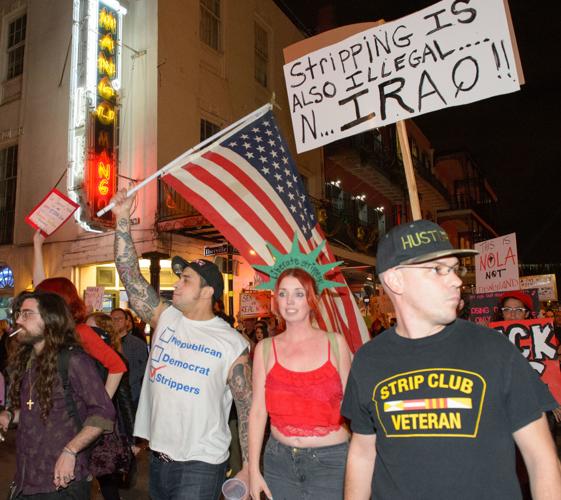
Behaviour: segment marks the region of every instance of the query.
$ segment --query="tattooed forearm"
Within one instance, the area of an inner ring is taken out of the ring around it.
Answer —
[[[235,402],[238,415],[238,423],[240,444],[242,452],[243,462],[248,463],[248,428],[249,412],[252,401],[251,370],[248,351],[246,350],[242,356],[238,359],[236,364],[232,367],[231,377],[228,382]]]
[[[124,285],[130,301],[130,305],[143,321],[150,323],[154,313],[154,309],[160,304],[160,299],[157,293],[141,274],[138,259],[132,238],[130,232],[130,219],[122,217],[117,220],[114,248],[115,252],[115,262],[120,278]]]

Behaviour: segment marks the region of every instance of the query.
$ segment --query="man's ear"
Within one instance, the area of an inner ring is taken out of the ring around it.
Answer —
[[[201,291],[201,297],[205,298],[206,299],[212,299],[212,297],[214,293],[214,289],[212,286],[208,285],[206,286],[204,286]]]
[[[381,275],[379,279],[383,280],[384,285],[394,294],[399,295],[403,293],[403,286],[404,286],[402,273],[398,269],[390,268]]]

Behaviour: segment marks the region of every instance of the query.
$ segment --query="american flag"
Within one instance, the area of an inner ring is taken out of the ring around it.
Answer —
[[[172,170],[163,177],[164,181],[181,195],[216,227],[250,264],[273,264],[273,259],[266,245],[267,241],[282,252],[289,253],[295,233],[303,251],[308,252],[312,250],[325,239],[306,194],[305,189],[285,141],[281,135],[273,114],[270,109],[260,116],[226,134],[181,167]],[[325,290],[321,296],[318,322],[320,327],[332,331],[337,331],[344,334],[352,350],[356,351],[369,337],[366,327],[349,287],[345,286]],[[327,244],[318,258],[322,264],[336,261]],[[340,271],[334,271],[328,278],[344,283],[344,279]]]

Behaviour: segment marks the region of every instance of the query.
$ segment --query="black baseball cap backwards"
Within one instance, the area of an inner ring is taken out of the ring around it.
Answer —
[[[222,274],[216,264],[204,259],[197,259],[190,262],[179,256],[172,257],[172,271],[179,277],[186,267],[189,267],[199,274],[200,276],[204,278],[208,285],[212,287],[214,291],[213,296],[216,301],[222,297],[224,287],[224,283]]]
[[[393,228],[381,238],[378,244],[376,265],[377,273],[380,274],[393,267],[403,265],[427,262],[443,257],[454,256],[458,257],[479,254],[475,249],[453,249],[447,234],[442,227],[432,221],[424,220],[418,220],[399,225]]]

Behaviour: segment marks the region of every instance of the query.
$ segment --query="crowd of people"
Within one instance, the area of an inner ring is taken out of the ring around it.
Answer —
[[[17,423],[16,468],[10,499],[90,499],[92,474],[105,500],[118,500],[124,477],[132,473],[135,457],[144,442],[149,446],[149,493],[152,500],[218,499],[229,468],[247,486],[247,498],[304,499],[515,499],[524,497],[515,469],[515,449],[525,464],[531,494],[536,500],[561,498],[561,466],[545,414],[560,406],[517,348],[503,334],[457,318],[464,269],[458,259],[475,251],[454,248],[439,225],[422,220],[397,226],[382,237],[377,250],[377,274],[394,307],[396,324],[385,329],[376,324],[374,337],[352,356],[344,336],[321,329],[319,298],[333,284],[324,279],[325,265],[310,273],[310,263],[296,246],[291,252],[293,267],[269,273],[274,285],[272,309],[276,319],[239,322],[239,332],[221,302],[225,286],[218,266],[204,259],[188,261],[177,255],[171,265],[178,278],[170,304],[162,299],[141,274],[130,230],[131,199],[119,191],[115,198],[115,264],[133,310],[153,331],[151,346],[134,332],[135,320],[128,309],[88,313],[73,283],[62,277],[44,277],[40,236],[35,237],[35,291],[21,293],[13,303],[14,339],[7,368],[9,390],[0,417],[0,429],[5,433]],[[512,293],[501,300],[503,319],[523,319],[532,309],[525,298]],[[233,442],[239,443],[239,465],[233,466]]]

